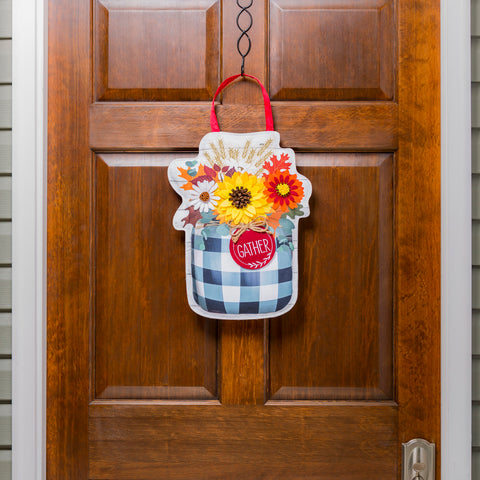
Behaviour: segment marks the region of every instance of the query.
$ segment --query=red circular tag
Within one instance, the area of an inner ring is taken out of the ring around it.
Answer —
[[[248,230],[241,235],[235,244],[231,239],[230,244],[230,253],[237,264],[244,268],[253,270],[261,268],[267,265],[273,258],[275,251],[275,242],[273,236],[265,232],[260,233]]]

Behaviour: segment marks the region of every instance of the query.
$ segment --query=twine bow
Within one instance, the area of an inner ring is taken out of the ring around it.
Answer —
[[[242,234],[249,230],[260,233],[264,233],[265,232],[273,236],[273,232],[269,230],[269,229],[266,217],[259,216],[247,224],[243,223],[236,225],[230,225],[230,233],[233,243],[237,243],[238,240]]]

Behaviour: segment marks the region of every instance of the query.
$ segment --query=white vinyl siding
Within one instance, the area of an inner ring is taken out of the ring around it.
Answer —
[[[0,84],[0,129],[11,129],[11,107],[12,89],[11,85],[5,85]],[[6,41],[4,40],[0,40],[0,43]]]
[[[472,349],[473,355],[472,362],[472,395],[473,399],[472,416],[472,441],[473,445],[472,460],[472,480],[480,480],[480,0],[471,0],[471,53],[472,63],[471,67],[472,95],[472,260],[473,264],[472,277]]]
[[[12,138],[10,130],[0,130],[0,171],[2,172],[11,173],[12,144]]]
[[[11,0],[0,0],[0,39],[10,39],[11,41],[12,35],[12,4]]]
[[[12,355],[12,319],[11,310],[12,306],[11,295],[12,290],[11,275],[11,266],[12,228],[11,219],[12,197],[11,193],[12,134],[11,130],[12,122],[12,0],[0,0],[0,480],[12,480],[12,457],[11,453],[12,435],[11,427],[12,423]]]
[[[11,480],[12,476],[12,456],[10,450],[0,450],[0,480]]]

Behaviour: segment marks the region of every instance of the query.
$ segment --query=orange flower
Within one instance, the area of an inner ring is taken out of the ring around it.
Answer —
[[[304,191],[302,183],[297,178],[297,174],[291,174],[288,172],[280,172],[278,171],[271,174],[266,178],[265,183],[266,188],[265,193],[269,199],[273,202],[275,210],[279,208],[284,211],[296,208],[298,204],[304,197]]]

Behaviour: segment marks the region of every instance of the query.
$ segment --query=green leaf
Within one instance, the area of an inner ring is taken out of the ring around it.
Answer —
[[[195,160],[191,160],[193,161],[188,161],[186,162],[186,166],[191,167],[189,168],[193,168],[197,163],[197,161]]]
[[[198,248],[198,249],[204,251],[206,247],[205,248],[205,244],[203,240],[199,243]]]
[[[187,172],[187,174],[191,176],[191,177],[195,177],[197,173],[197,170],[193,169],[189,169]]]
[[[289,248],[293,251],[294,249],[294,244],[291,242],[288,243]]]
[[[209,211],[202,213],[201,223],[203,223],[205,224],[210,222],[213,221],[213,220],[215,216],[212,210],[209,210]]]
[[[217,227],[216,225],[212,226],[207,226],[202,229],[202,235],[206,240],[209,236],[210,237],[216,233]]]
[[[295,226],[293,222],[292,222],[286,218],[280,218],[279,222],[282,229],[284,231],[285,235],[291,235],[292,231]]]
[[[297,216],[304,216],[304,213],[302,209],[303,207],[302,205],[298,205],[296,208],[292,209],[290,209],[287,213],[288,216],[293,219]]]
[[[279,246],[278,249],[279,252],[290,251],[290,250],[287,244],[283,244]]]
[[[228,235],[230,232],[230,228],[227,224],[223,223],[217,227],[217,234],[224,236]]]

